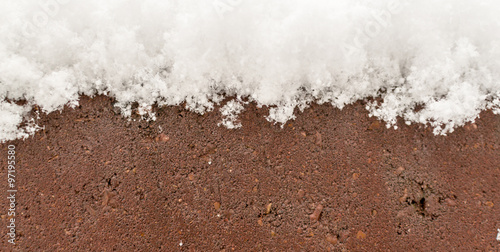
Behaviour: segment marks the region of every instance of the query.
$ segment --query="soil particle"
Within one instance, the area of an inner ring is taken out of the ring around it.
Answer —
[[[445,198],[445,202],[450,206],[455,206],[457,205],[456,201],[450,198],[447,198],[446,200]]]
[[[478,126],[477,128],[477,124],[473,123],[469,124],[468,124],[463,127],[468,131],[472,131],[477,130]]]
[[[95,216],[97,213],[91,206],[87,204],[87,206],[86,204],[84,208],[87,210],[88,214],[89,213],[93,216]]]
[[[400,176],[403,172],[405,170],[404,167],[401,166],[397,168],[394,173],[398,176]]]
[[[377,121],[372,122],[368,128],[368,130],[373,130],[380,129],[382,124],[381,123],[381,122],[377,120]]]
[[[301,189],[300,189],[297,194],[300,200],[301,199],[305,196],[305,191]]]
[[[272,203],[268,203],[266,206],[266,214],[269,214],[271,211],[272,207]]]
[[[339,241],[343,243],[346,243],[350,237],[350,233],[349,230],[344,230],[340,232],[339,237]]]
[[[315,209],[313,213],[309,216],[311,222],[317,222],[319,219],[323,210],[323,206],[322,204],[318,204]]]
[[[409,189],[405,188],[403,194],[399,199],[399,202],[402,203],[406,202],[408,198],[408,190]]]
[[[337,236],[335,236],[331,234],[327,234],[326,237],[326,241],[331,244],[334,245],[336,245],[338,243],[338,239]]]
[[[214,207],[217,212],[220,208],[221,206],[221,204],[219,202],[214,202]]]
[[[356,235],[356,238],[359,239],[366,239],[366,234],[364,232],[360,231],[358,231]]]
[[[322,142],[322,137],[321,133],[320,133],[317,131],[316,130],[315,137],[316,137],[315,144],[319,146],[322,146],[323,140]]]
[[[353,180],[355,180],[359,178],[360,174],[361,173],[353,173],[352,178],[353,176]]]
[[[103,194],[102,206],[110,206],[114,208],[118,207],[117,206],[117,202],[115,198],[116,194],[108,190],[105,190]]]
[[[431,195],[426,198],[421,198],[425,200],[425,202],[423,204],[424,208],[422,209],[424,212],[424,214],[429,214],[434,216],[438,216],[441,209],[441,205],[439,202],[439,198],[435,195]]]
[[[159,134],[155,139],[157,143],[158,142],[164,143],[169,141],[171,139],[168,136],[163,133]]]

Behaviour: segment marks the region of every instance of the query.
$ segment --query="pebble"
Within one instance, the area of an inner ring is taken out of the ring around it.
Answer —
[[[318,132],[316,131],[315,135],[316,137],[316,145],[321,146],[322,144],[322,135]]]
[[[476,130],[477,130],[477,125],[475,123],[471,123],[473,124],[465,125],[464,128],[469,131]]]
[[[403,174],[402,173],[405,169],[405,168],[401,166],[399,167],[398,167],[394,173],[399,176],[399,175]]]
[[[160,142],[164,143],[168,141],[169,141],[169,137],[163,133],[162,133],[158,135],[155,140],[157,141],[155,142]]]
[[[269,214],[271,211],[272,203],[270,203],[266,205],[266,214]]]
[[[318,204],[315,209],[314,211],[309,217],[312,222],[314,222],[318,221],[322,212],[323,208],[324,207],[320,204]]]
[[[448,198],[444,200],[446,201],[445,202],[450,206],[456,206],[457,204],[455,200]]]
[[[366,234],[364,232],[360,231],[358,231],[358,233],[356,235],[357,238],[360,239],[365,239],[366,238]]]
[[[353,176],[354,181],[355,180],[359,178],[360,177],[360,173],[354,173]]]
[[[374,121],[373,124],[372,122],[368,128],[368,130],[373,130],[378,129],[382,126],[381,125],[379,121]]]
[[[219,211],[218,210],[220,209],[221,205],[219,202],[214,202],[214,206],[215,210]]]
[[[334,245],[336,245],[338,242],[338,238],[335,236],[331,234],[327,234],[326,237],[326,241],[331,244]]]

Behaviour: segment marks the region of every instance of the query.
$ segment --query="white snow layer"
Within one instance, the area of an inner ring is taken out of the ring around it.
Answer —
[[[367,105],[370,114],[386,121],[388,126],[394,126],[399,117],[405,121],[431,125],[435,134],[445,134],[457,127],[474,120],[483,109],[500,110],[500,1],[496,0],[286,0],[86,0],[27,0],[11,1],[3,0],[0,14],[0,142],[28,136],[38,127],[26,115],[35,104],[47,113],[78,104],[79,95],[105,94],[115,98],[124,115],[129,115],[132,102],[140,103],[139,112],[152,118],[151,105],[178,105],[184,102],[190,110],[201,113],[212,109],[226,97],[236,97],[237,101],[224,107],[225,126],[239,127],[231,113],[240,114],[242,99],[271,107],[268,121],[283,123],[294,118],[294,108],[304,109],[312,102],[329,103],[338,108],[366,98],[381,98]],[[19,100],[27,101],[26,105],[16,105]]]

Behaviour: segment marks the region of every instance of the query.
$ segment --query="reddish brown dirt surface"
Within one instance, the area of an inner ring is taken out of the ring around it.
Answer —
[[[115,113],[111,99],[105,97],[83,98],[80,107],[42,116],[39,123],[47,128],[26,141],[18,140],[1,145],[1,188],[7,195],[7,145],[16,145],[18,165],[17,245],[12,246],[5,235],[0,244],[2,251],[333,251],[500,251],[500,242],[495,240],[500,223],[500,117],[486,111],[475,124],[470,124],[445,137],[432,135],[431,130],[418,125],[408,126],[401,124],[399,130],[387,129],[373,118],[369,118],[360,102],[341,111],[330,106],[313,105],[281,128],[266,121],[267,110],[252,105],[241,115],[242,129],[232,130],[216,126],[220,119],[220,113],[212,112],[201,116],[177,107],[159,108],[157,122],[128,121]],[[2,216],[2,233],[6,234],[8,200],[3,196],[0,205]]]

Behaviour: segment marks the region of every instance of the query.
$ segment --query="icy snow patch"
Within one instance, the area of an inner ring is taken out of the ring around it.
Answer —
[[[236,97],[270,108],[269,121],[282,124],[295,118],[294,109],[302,110],[312,103],[328,103],[337,108],[371,97],[381,97],[380,101],[367,104],[370,114],[384,120],[389,127],[395,126],[399,117],[408,123],[414,122],[433,126],[435,134],[444,134],[477,118],[480,112],[488,108],[500,113],[500,2],[496,0],[424,0],[420,1],[400,0],[292,0],[288,1],[268,0],[236,1],[117,0],[101,1],[24,0],[4,2],[0,13],[0,141],[25,137],[36,130],[26,113],[37,104],[45,114],[59,110],[65,105],[76,106],[80,95],[104,94],[115,98],[124,115],[130,116],[133,102],[140,105],[137,112],[145,118],[155,120],[152,105],[164,106],[185,104],[187,108],[198,113],[208,112],[227,97]],[[234,100],[222,107],[223,125],[238,128],[237,116],[245,107]],[[21,107],[10,102],[24,100],[28,103]]]

